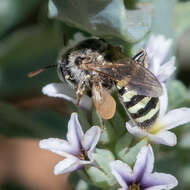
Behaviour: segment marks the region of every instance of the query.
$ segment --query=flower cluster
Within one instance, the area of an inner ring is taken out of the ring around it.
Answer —
[[[177,109],[171,110],[167,112],[168,103],[168,99],[166,85],[166,81],[169,79],[176,69],[175,64],[175,57],[170,58],[166,63],[165,60],[172,42],[171,40],[167,40],[162,36],[151,36],[147,44],[146,50],[147,52],[149,69],[159,80],[163,88],[163,95],[159,98],[160,102],[160,112],[157,120],[149,129],[143,129],[135,125],[131,121],[126,122],[126,131],[140,139],[146,139],[148,143],[140,148],[140,151],[137,152],[134,158],[133,166],[125,162],[115,159],[116,155],[113,154],[113,160],[108,163],[110,169],[105,169],[110,172],[117,181],[112,181],[111,186],[118,184],[120,185],[122,190],[162,190],[174,188],[178,183],[176,178],[169,174],[153,172],[154,160],[154,156],[151,143],[162,144],[169,146],[174,146],[178,142],[175,134],[169,130],[182,125],[190,121],[190,109],[185,107]],[[97,126],[93,126],[84,133],[78,119],[78,114],[73,113],[68,124],[68,131],[66,136],[66,140],[51,138],[40,141],[40,148],[46,149],[64,157],[65,159],[57,164],[54,171],[55,174],[61,174],[73,171],[79,169],[86,169],[89,167],[96,167],[100,172],[104,171],[104,168],[100,167],[99,164],[94,156],[96,153],[96,147],[101,137],[101,128]],[[74,92],[64,84],[52,83],[54,84],[49,84],[43,88],[42,92],[49,96],[63,98],[76,104],[76,101],[74,97]],[[89,97],[84,97],[80,105],[84,108],[90,109],[91,105],[91,101]]]

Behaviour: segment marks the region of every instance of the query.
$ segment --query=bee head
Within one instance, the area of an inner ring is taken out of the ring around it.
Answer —
[[[102,40],[96,38],[92,38],[80,42],[79,44],[70,49],[66,51],[63,50],[58,59],[58,75],[60,79],[60,80],[65,81],[71,84],[72,86],[79,83],[80,81],[84,79],[85,75],[90,74],[91,71],[89,71],[82,66],[83,63],[88,64],[88,63],[92,63],[102,58],[101,54],[106,50],[107,44]]]
[[[80,67],[82,64],[83,60],[84,60],[87,58],[83,51],[71,49],[62,55],[60,57],[58,60],[58,65],[57,69],[58,75],[61,81],[66,81],[74,87],[83,79],[87,72]]]

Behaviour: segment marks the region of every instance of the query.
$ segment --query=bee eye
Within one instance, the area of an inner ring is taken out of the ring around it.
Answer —
[[[78,56],[75,60],[75,64],[77,65],[81,65],[82,63],[83,58],[79,57]]]

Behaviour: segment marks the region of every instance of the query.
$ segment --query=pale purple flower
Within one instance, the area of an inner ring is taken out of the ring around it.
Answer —
[[[67,140],[60,139],[56,138],[52,138],[41,140],[39,144],[40,148],[48,150],[53,152],[61,156],[65,157],[65,159],[57,164],[54,169],[54,173],[57,175],[58,174],[62,174],[76,170],[81,168],[85,165],[89,164],[93,164],[93,159],[92,154],[94,153],[96,145],[98,142],[100,137],[101,131],[101,130],[98,126],[94,126],[87,130],[85,134],[84,134],[78,119],[78,115],[76,113],[72,113],[71,117],[68,124],[68,131],[66,137]]]
[[[177,141],[176,135],[170,131],[168,131],[176,127],[184,124],[190,121],[190,108],[183,108],[172,110],[166,113],[168,105],[168,101],[167,92],[165,84],[166,81],[171,75],[175,70],[175,58],[171,58],[167,63],[163,63],[169,50],[171,44],[171,40],[167,40],[162,36],[151,36],[147,46],[148,63],[150,67],[150,69],[160,81],[162,85],[163,89],[163,96],[159,97],[160,103],[160,112],[157,120],[151,127],[147,129],[143,129],[137,126],[134,126],[131,122],[127,122],[126,125],[127,128],[130,133],[140,138],[148,138],[148,140],[157,144],[162,144],[170,146],[176,145]]]
[[[156,172],[152,173],[154,164],[154,155],[152,149],[150,145],[149,145],[142,147],[139,153],[138,153],[136,161],[134,165],[133,170],[130,166],[123,162],[119,160],[113,161],[110,163],[111,171],[114,176],[119,184],[120,184],[121,188],[120,190],[168,190],[173,188],[178,185],[177,179],[173,176],[169,174],[161,173]]]

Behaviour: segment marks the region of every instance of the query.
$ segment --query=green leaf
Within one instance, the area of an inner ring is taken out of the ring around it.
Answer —
[[[146,145],[147,145],[148,141],[147,143],[147,139],[144,139],[142,140],[135,145],[129,148],[128,152],[125,154],[123,154],[122,160],[131,166],[135,163],[137,155],[142,147]]]
[[[92,124],[95,125],[102,127],[102,119],[100,117],[97,113],[95,107],[92,111]]]
[[[186,149],[190,149],[190,130],[188,131],[186,131],[182,134],[181,139],[179,143],[179,146],[182,148]],[[188,127],[189,129],[189,126]]]
[[[4,34],[6,31],[18,24],[22,22],[32,14],[35,10],[43,1],[44,0],[28,0],[26,4],[26,1],[24,0],[1,0],[0,3],[0,35]]]
[[[178,2],[175,8],[174,17],[174,23],[176,35],[178,36],[182,34],[183,34],[183,32],[190,27],[190,21],[189,17],[190,9],[190,2],[180,2],[179,4]]]
[[[83,180],[79,180],[79,181],[76,186],[75,189],[76,190],[88,190],[88,188],[89,186],[87,182]]]
[[[153,12],[153,21],[151,30],[153,33],[154,34],[161,34],[167,37],[169,37],[173,36],[173,29],[174,13],[174,9],[176,5],[177,0],[168,0],[170,1],[162,0],[156,0],[151,2],[153,2],[154,11]]]
[[[111,125],[109,121],[105,121],[104,124],[104,128],[102,129],[103,131],[100,138],[99,142],[103,145],[112,145],[115,140],[116,136],[115,135],[115,131],[113,130],[113,126]]]
[[[71,1],[69,0],[49,0],[49,14],[51,17],[55,17],[60,19],[66,23],[83,30],[88,32],[94,35],[99,36],[109,37],[110,36],[117,37],[125,41],[130,43],[134,43],[140,40],[149,32],[151,25],[151,14],[150,7],[146,7],[149,5],[145,5],[141,8],[134,10],[126,10],[125,6],[123,1],[113,0],[96,1],[82,0],[84,1],[76,0]]]
[[[55,64],[57,57],[57,53],[60,48],[61,38],[59,34],[59,30],[52,28],[38,26],[34,26],[23,30],[18,31],[8,36],[10,37],[1,42],[0,63],[1,79],[0,83],[0,87],[1,97],[14,97],[21,95],[23,96],[32,94],[36,89],[41,94],[41,89],[46,83],[58,80],[57,74],[55,69],[47,71],[40,75],[31,79],[27,77],[27,74],[32,71],[36,70],[46,65]]]
[[[117,110],[114,116],[110,121],[113,127],[115,132],[115,136],[118,137],[119,137],[125,133],[126,132],[127,132],[125,125],[126,125],[125,122],[126,122],[123,118],[120,113],[119,114]],[[118,108],[118,105],[117,106]]]
[[[181,180],[183,188],[181,189],[189,189],[190,185],[190,179],[189,181],[190,171],[190,165],[187,165],[183,166],[181,169],[180,167],[179,177]]]
[[[84,131],[88,130],[91,126],[90,125],[87,118],[87,111],[84,110],[78,107],[77,108],[77,112],[79,116],[79,120],[82,127]]]
[[[90,167],[86,169],[86,173],[88,174],[91,179],[91,180],[95,185],[104,189],[105,188],[107,188],[113,185],[114,183],[115,185],[115,180],[113,183],[113,179],[108,176],[102,171],[99,169],[95,167]]]
[[[93,154],[94,159],[96,162],[98,168],[92,167],[89,168],[88,167],[87,172],[94,184],[105,189],[106,189],[111,186],[115,186],[113,185],[117,184],[115,178],[112,176],[110,168],[110,162],[115,160],[114,156],[111,151],[104,149],[96,149],[96,153]]]
[[[177,80],[172,80],[168,85],[168,99],[169,109],[171,109],[179,107],[184,106],[186,101],[188,101],[189,98],[190,100],[190,95],[187,91],[186,87],[185,86],[181,81]]]
[[[129,147],[132,142],[133,136],[128,133],[127,133],[121,137],[117,142],[115,146],[115,152],[117,156],[120,160],[124,160],[123,159],[128,152],[129,151]]]
[[[96,149],[96,153],[93,154],[94,159],[99,167],[108,175],[110,175],[111,171],[110,170],[110,162],[115,160],[113,153],[111,151],[104,149]]]
[[[4,102],[0,102],[0,121],[1,119],[0,126],[0,135],[12,137],[33,137],[38,138],[57,137],[61,137],[65,136],[67,128],[67,124],[68,118],[62,116],[60,117],[56,114],[50,116],[50,115],[47,114],[49,113],[41,114],[43,112],[36,112],[34,115],[34,111],[32,114],[27,112],[23,112],[17,108],[9,104]],[[52,119],[51,117],[53,117],[53,121]]]
[[[71,186],[75,189],[78,183],[81,179],[79,172],[80,172],[79,169],[78,171],[72,172],[69,174],[68,179],[69,184],[71,184]]]
[[[99,187],[91,186],[91,184],[90,184],[85,181],[81,179],[82,180],[79,180],[75,188],[75,190],[102,190],[98,188]]]
[[[102,132],[99,142],[102,145],[112,145],[115,140],[116,136],[115,131],[113,128],[112,123],[111,125],[110,121],[106,120],[103,122],[103,121],[97,113],[95,109],[93,109],[92,114],[92,124],[95,125],[100,126],[102,128]]]
[[[61,113],[57,113],[56,111],[49,109],[46,108],[42,109],[43,108],[39,109],[33,109],[29,111],[25,112],[26,116],[32,119],[34,121],[42,124],[46,127],[42,130],[43,137],[47,138],[51,137],[60,138],[65,138],[68,130],[68,122],[70,118],[70,115],[65,114]],[[22,112],[23,114],[23,111]]]

